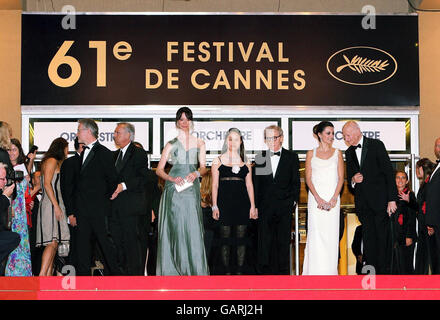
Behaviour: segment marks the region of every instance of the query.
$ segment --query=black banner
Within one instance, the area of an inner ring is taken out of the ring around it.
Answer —
[[[419,106],[418,17],[414,15],[389,15],[375,16],[375,29],[366,28],[364,15],[294,15],[274,14],[142,15],[78,15],[71,17],[58,14],[22,14],[22,105],[228,105],[381,106]]]

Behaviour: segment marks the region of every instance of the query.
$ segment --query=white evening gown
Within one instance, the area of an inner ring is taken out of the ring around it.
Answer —
[[[318,209],[316,200],[309,190],[308,197],[308,227],[303,269],[303,275],[338,275],[338,261],[339,239],[340,215],[340,200],[339,196],[335,207],[329,211]],[[316,157],[316,147],[313,151],[313,156],[311,160],[312,175],[311,179],[316,191],[320,197],[326,201],[330,200],[334,193],[338,182],[338,158],[339,150],[335,149],[334,153],[330,158],[326,160]]]

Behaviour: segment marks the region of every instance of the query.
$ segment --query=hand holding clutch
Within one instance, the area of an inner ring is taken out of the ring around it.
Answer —
[[[185,182],[181,185],[175,184],[176,191],[179,192],[183,191],[192,186],[193,186],[193,182],[189,182],[186,180],[183,181]]]

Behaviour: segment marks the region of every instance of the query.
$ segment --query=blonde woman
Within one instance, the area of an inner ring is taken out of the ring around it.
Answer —
[[[3,121],[0,121],[0,162],[6,165],[7,165],[6,170],[6,171],[11,170],[13,166],[12,166],[8,152],[11,146],[12,129],[8,123]]]

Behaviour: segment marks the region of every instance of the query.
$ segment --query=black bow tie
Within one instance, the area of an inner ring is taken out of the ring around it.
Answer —
[[[436,161],[437,165],[440,161],[440,159],[437,159]]]
[[[270,156],[275,156],[273,155],[280,156],[281,154],[281,152],[279,151],[277,152],[270,152]]]
[[[83,145],[83,150],[90,149],[90,147],[89,147],[85,145],[84,147]]]
[[[362,148],[361,144],[356,145],[358,146],[354,146],[355,151],[357,148]]]

